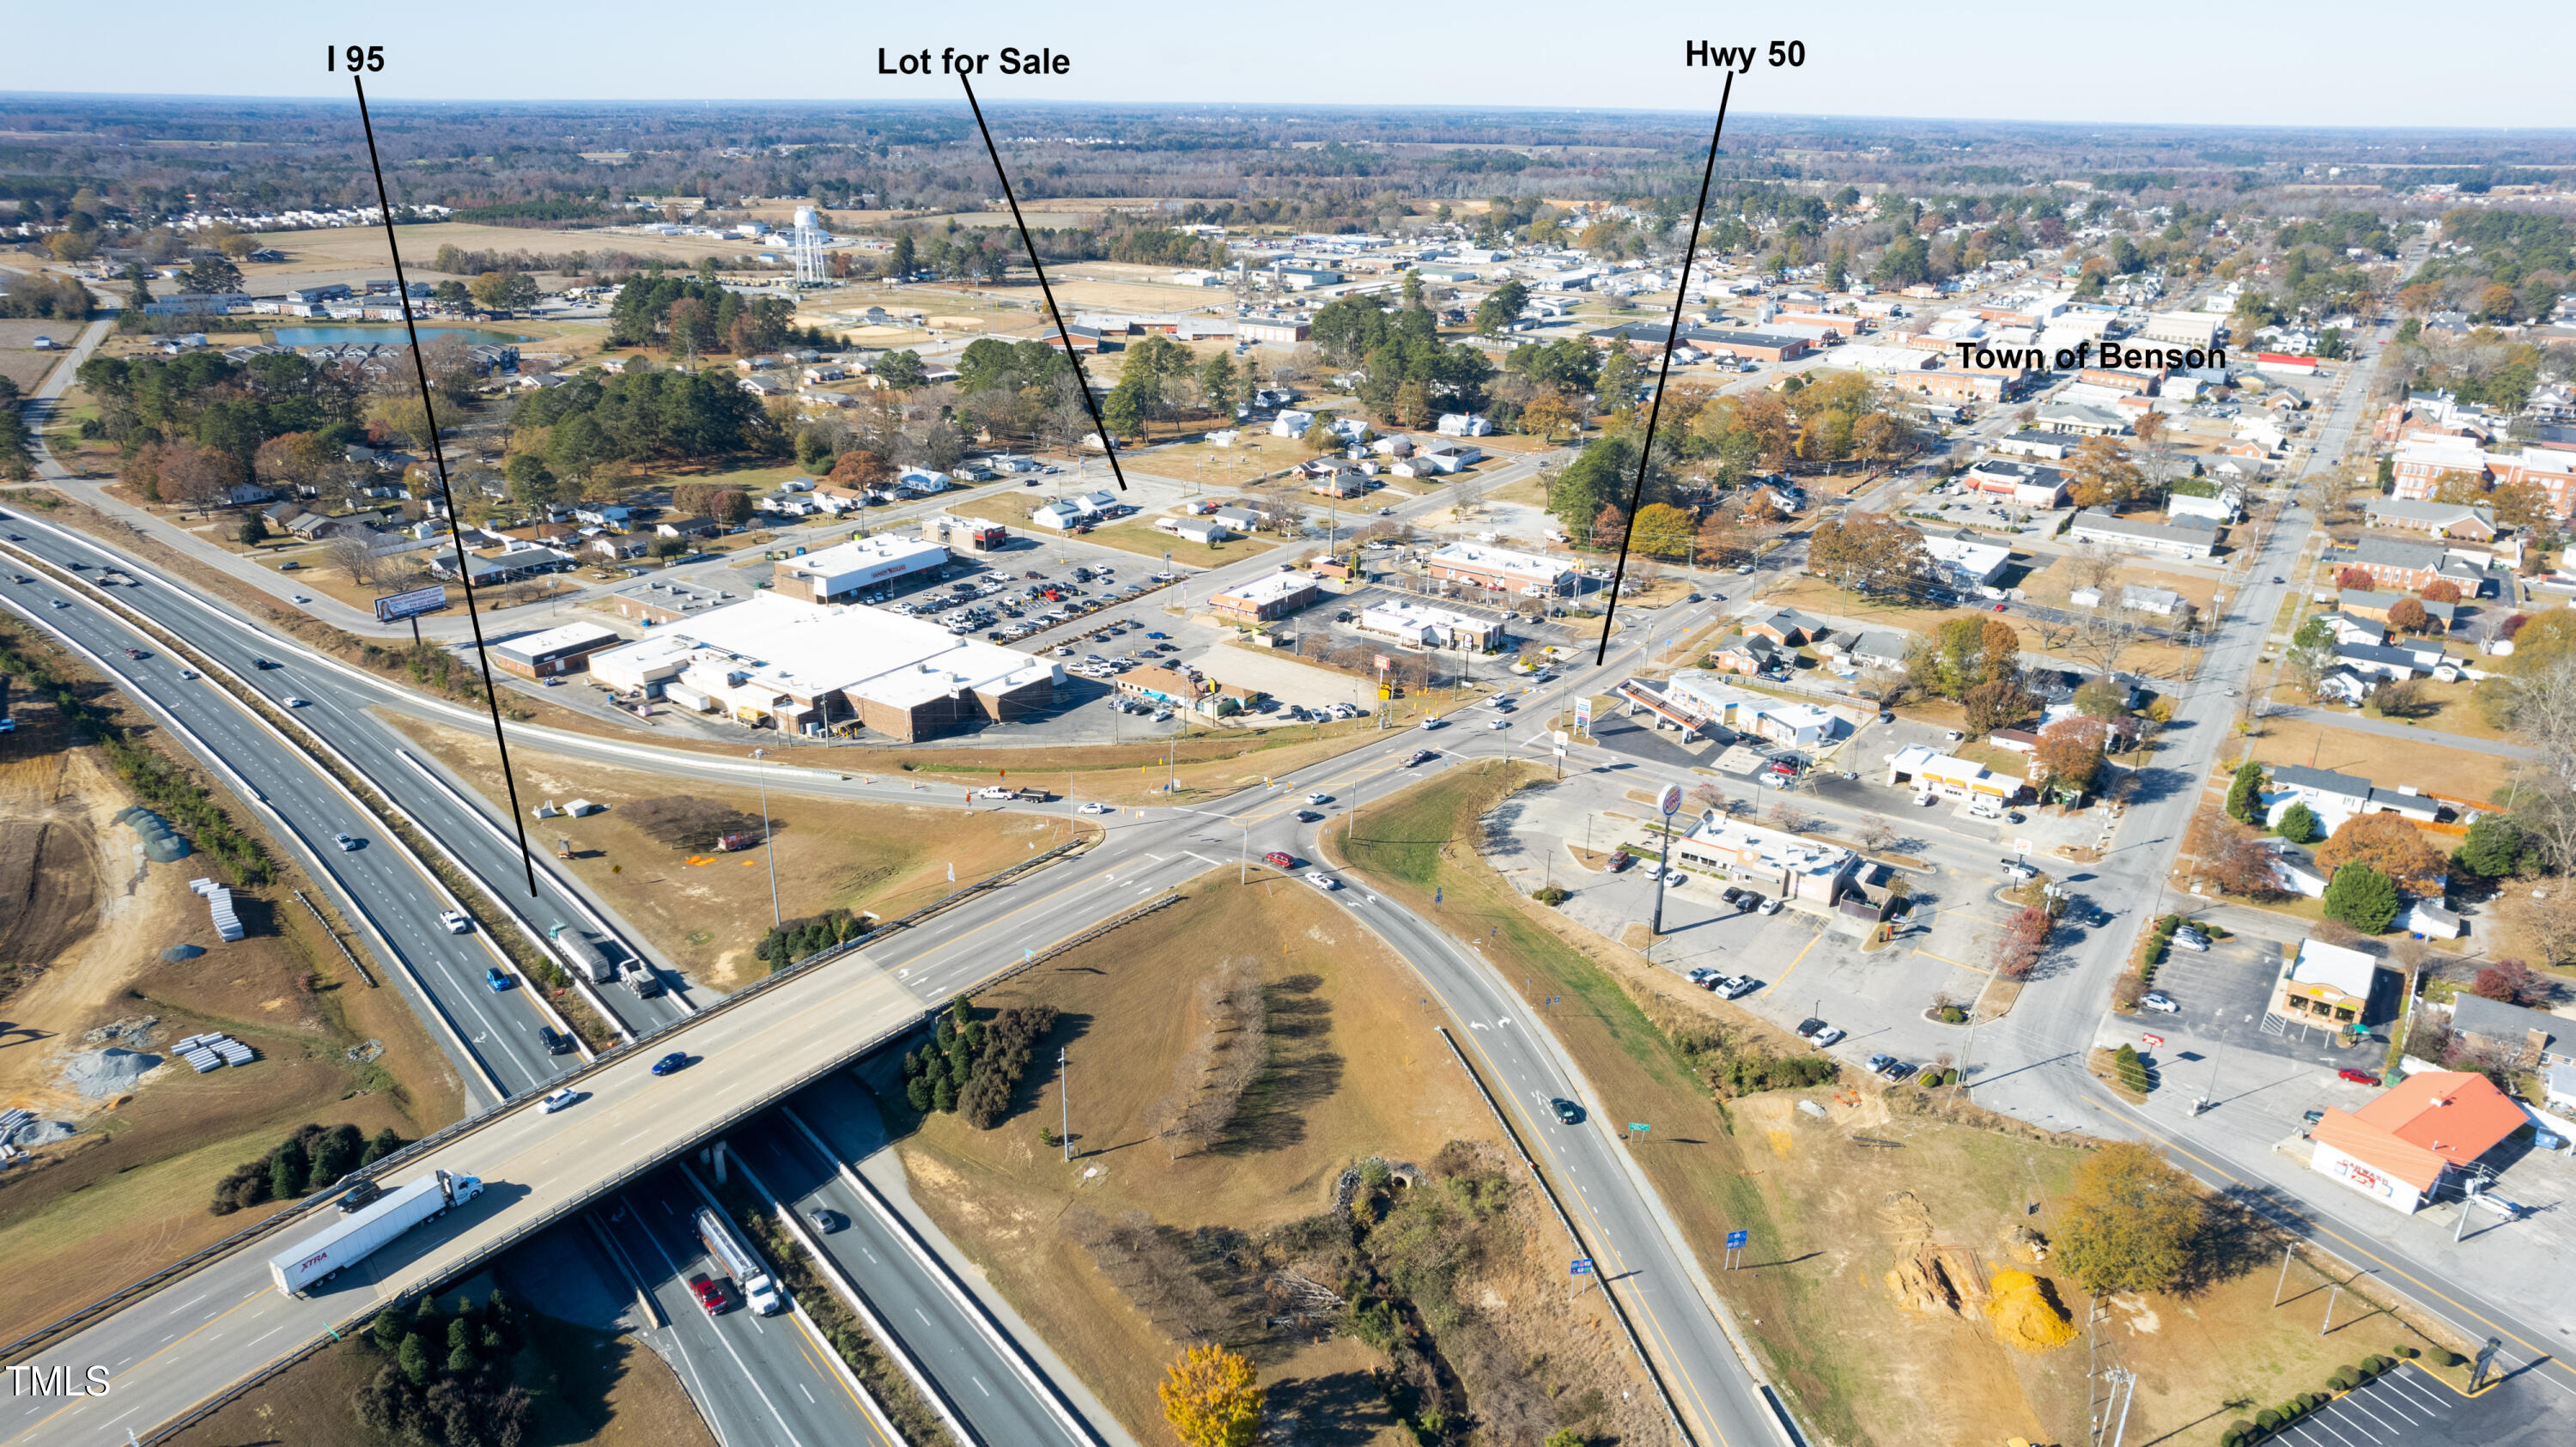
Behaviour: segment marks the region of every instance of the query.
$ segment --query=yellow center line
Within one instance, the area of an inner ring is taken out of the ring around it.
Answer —
[[[2527,1339],[2387,1259],[2368,1246],[2339,1232],[2321,1216],[2310,1219],[2311,1228],[2351,1249],[2352,1253],[2411,1283],[2420,1290],[2447,1303],[2465,1315],[2520,1344],[2534,1354],[2536,1360],[2570,1370],[2555,1350]],[[2257,1184],[2184,1146],[2133,1107],[2142,1127],[2157,1135],[2171,1150],[2242,1186]]]
[[[877,1441],[887,1447],[899,1447],[886,1438],[882,1428],[877,1425],[876,1416],[854,1388],[854,1376],[844,1364],[836,1369],[837,1355],[808,1328],[803,1317],[793,1318],[802,1349],[818,1371],[828,1379],[840,1383]],[[826,1362],[817,1352],[831,1353],[834,1361]]]

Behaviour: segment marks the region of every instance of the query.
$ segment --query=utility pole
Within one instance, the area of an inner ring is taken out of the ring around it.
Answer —
[[[764,826],[764,853],[767,857],[769,878],[773,902],[773,927],[783,926],[776,872],[774,847],[771,842],[772,826],[766,799],[765,782],[765,771],[759,771],[755,773],[759,784]],[[756,748],[750,753],[756,763],[764,760],[766,748]]]
[[[2333,1283],[2320,1334],[2322,1336],[2330,1335],[2333,1311],[2339,1296],[2341,1283]]]
[[[2277,1308],[2286,1285],[2286,1277],[2296,1242],[2285,1243],[2283,1264],[2276,1286],[2275,1300],[2272,1304],[2273,1308]]]
[[[1073,1160],[1074,1154],[1069,1128],[1069,1063],[1066,1047],[1059,1046],[1060,1139],[1064,1153],[1064,1159],[1068,1164]]]

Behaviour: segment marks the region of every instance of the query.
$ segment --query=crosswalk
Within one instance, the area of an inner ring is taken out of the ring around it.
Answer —
[[[2258,1029],[2262,1034],[2277,1037],[2285,1037],[2288,1023],[2285,1017],[2267,1011]]]

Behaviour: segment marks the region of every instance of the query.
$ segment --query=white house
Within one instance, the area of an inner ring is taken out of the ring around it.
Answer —
[[[1444,414],[1437,423],[1437,431],[1446,436],[1487,436],[1493,431],[1490,422],[1482,414]]]
[[[1274,417],[1270,433],[1275,436],[1295,438],[1302,436],[1314,420],[1312,413],[1294,409],[1283,409]]]

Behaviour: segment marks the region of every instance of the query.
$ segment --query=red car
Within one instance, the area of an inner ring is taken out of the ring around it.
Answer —
[[[2380,1077],[2357,1069],[2345,1068],[2338,1071],[2339,1079],[2368,1086],[2378,1086],[2381,1082]]]
[[[2007,605],[2003,603],[1997,603],[1992,606],[1992,611],[2000,613],[2007,611]]]
[[[1292,870],[1297,866],[1294,857],[1284,852],[1274,851],[1264,854],[1265,863],[1281,870]]]
[[[723,1285],[702,1273],[689,1277],[686,1283],[710,1318],[721,1314],[731,1305]]]

